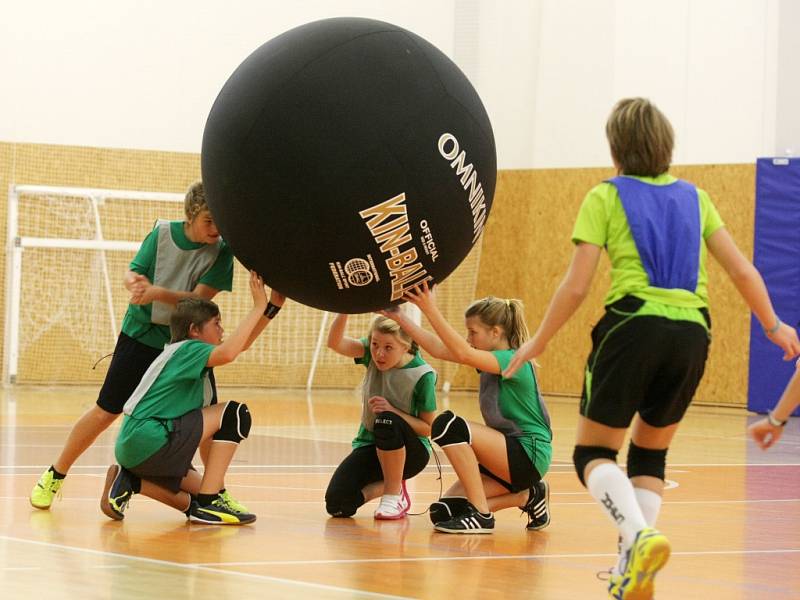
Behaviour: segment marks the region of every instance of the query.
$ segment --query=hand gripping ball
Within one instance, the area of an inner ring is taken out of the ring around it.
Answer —
[[[359,18],[336,18],[313,22],[285,32],[258,48],[235,70],[218,95],[207,120],[202,143],[202,173],[209,207],[222,235],[243,265],[258,272],[270,286],[302,303],[325,310],[350,313],[366,312],[400,303],[405,291],[424,281],[439,283],[459,265],[479,238],[490,211],[496,180],[496,153],[490,121],[477,94],[461,70],[437,48],[415,34],[388,23]]]

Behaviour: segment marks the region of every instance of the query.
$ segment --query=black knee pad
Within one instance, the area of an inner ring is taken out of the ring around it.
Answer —
[[[358,490],[328,489],[325,496],[326,506],[326,511],[333,517],[350,517],[354,515],[359,507],[363,505],[365,502],[362,492]]]
[[[592,461],[598,459],[607,459],[616,462],[618,452],[610,448],[598,446],[585,446],[577,445],[574,450],[573,457],[573,462],[580,481],[585,486],[584,472],[588,464]]]
[[[664,480],[667,449],[657,450],[642,448],[630,441],[627,460],[627,473],[629,478],[637,476],[649,476]]]
[[[456,415],[448,409],[436,417],[433,422],[431,428],[431,439],[443,448],[451,445],[467,443],[471,445],[471,433],[468,423],[461,417]]]
[[[228,401],[222,416],[219,430],[213,435],[213,440],[237,443],[248,437],[252,423],[251,416],[248,408],[246,404],[241,404],[235,401]]]
[[[405,444],[401,428],[400,421],[402,417],[390,411],[384,411],[375,416],[373,431],[377,448],[381,450],[388,451],[396,450],[402,448]]]
[[[429,506],[429,515],[431,522],[435,525],[441,522],[447,521],[464,513],[470,505],[469,500],[465,497],[454,497],[443,497]]]

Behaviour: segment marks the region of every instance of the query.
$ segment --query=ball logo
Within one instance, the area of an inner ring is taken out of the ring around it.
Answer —
[[[391,282],[391,302],[401,299],[407,291],[423,282],[432,280],[420,259],[411,234],[407,211],[405,193],[401,193],[393,197],[359,212],[380,251],[385,258],[384,262],[388,270]]]
[[[359,258],[354,258],[349,260],[344,264],[343,269],[347,275],[347,279],[351,285],[359,287],[365,286],[372,282],[374,278],[369,261]]]
[[[440,155],[447,160],[451,161],[450,166],[460,178],[461,185],[468,194],[468,200],[473,218],[473,245],[482,233],[487,215],[486,201],[482,185],[478,178],[477,172],[471,163],[467,163],[465,151],[460,149],[458,141],[454,135],[449,133],[445,133],[440,136],[437,144]]]
[[[340,290],[348,289],[351,287],[363,287],[368,285],[374,281],[381,281],[377,271],[373,258],[371,254],[367,254],[364,258],[358,257],[352,258],[343,263],[339,261],[329,262],[329,268],[336,286]]]

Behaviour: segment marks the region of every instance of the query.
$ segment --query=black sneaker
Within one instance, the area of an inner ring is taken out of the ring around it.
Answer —
[[[449,520],[465,511],[470,504],[466,498],[462,497],[443,497],[429,506],[429,514],[431,521],[434,525]]]
[[[470,503],[467,508],[462,514],[447,521],[440,522],[434,525],[434,529],[440,532],[462,534],[485,534],[492,533],[495,525],[495,517],[491,514],[485,515],[481,513]]]
[[[223,525],[242,525],[251,523],[256,520],[256,515],[244,512],[239,512],[232,508],[219,494],[208,506],[200,506],[198,502],[193,500],[189,509],[188,514],[190,521],[208,524]]]
[[[119,520],[124,519],[124,512],[127,507],[129,502],[133,495],[133,481],[134,475],[119,465],[115,464],[110,466],[107,472],[103,493],[100,502],[100,507],[103,513],[107,515],[110,519]]]
[[[519,508],[527,514],[528,522],[526,529],[532,531],[540,530],[548,526],[551,520],[549,506],[549,486],[546,481],[540,480],[532,485],[529,491],[529,498],[526,504]]]

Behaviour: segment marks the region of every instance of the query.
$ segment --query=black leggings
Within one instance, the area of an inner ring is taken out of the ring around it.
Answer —
[[[418,436],[404,419],[395,413],[384,412],[377,417],[392,424],[383,423],[391,428],[395,435],[383,436],[376,435],[376,445],[363,446],[355,449],[343,460],[334,473],[329,483],[325,496],[327,513],[335,517],[351,517],[365,502],[362,489],[371,483],[382,481],[384,477],[377,453],[377,447],[389,451],[405,447],[406,457],[403,473],[403,479],[410,479],[424,469],[429,459],[429,452]]]

